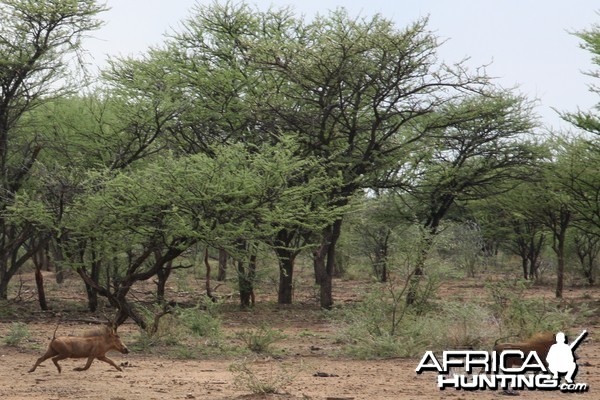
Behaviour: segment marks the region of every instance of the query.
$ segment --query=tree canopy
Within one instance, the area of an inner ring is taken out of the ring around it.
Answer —
[[[293,302],[295,258],[304,251],[313,260],[321,308],[331,308],[339,242],[348,212],[353,212],[353,232],[361,238],[379,280],[385,281],[390,273],[391,240],[400,240],[396,231],[405,225],[418,226],[422,241],[411,272],[416,277],[426,272],[426,261],[444,220],[451,219],[470,224],[504,249],[522,257],[525,279],[534,276],[542,245],[547,242],[557,254],[559,279],[571,241],[587,255],[600,230],[598,109],[561,114],[566,119],[589,134],[571,140],[561,133],[560,140],[541,135],[533,102],[513,89],[500,88],[482,69],[471,71],[464,62],[444,62],[438,58],[439,41],[424,18],[401,28],[383,16],[352,17],[342,7],[309,20],[286,9],[258,10],[245,3],[224,2],[196,6],[179,30],[139,57],[113,57],[92,88],[85,89],[67,77],[75,67],[67,57],[80,54],[82,37],[100,26],[104,6],[92,0],[1,0],[0,9],[0,117],[0,208],[0,298],[6,298],[9,280],[37,251],[49,252],[57,268],[73,268],[85,283],[91,309],[96,307],[98,294],[119,310],[118,321],[131,317],[142,326],[145,322],[128,295],[138,281],[168,278],[173,260],[187,258],[192,248],[215,248],[236,257],[240,293],[251,294],[259,247],[275,253],[279,270],[278,302]],[[598,64],[600,30],[596,27],[578,34]],[[555,294],[563,294],[560,281]]]

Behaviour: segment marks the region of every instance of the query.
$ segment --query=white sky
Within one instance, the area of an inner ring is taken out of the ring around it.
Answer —
[[[429,16],[429,28],[447,42],[439,50],[440,58],[449,63],[470,57],[469,65],[473,68],[485,64],[493,63],[487,68],[488,74],[498,78],[497,83],[505,87],[519,86],[519,91],[540,102],[537,112],[541,117],[541,122],[548,127],[569,128],[552,109],[564,111],[587,110],[600,101],[599,97],[588,90],[589,84],[600,84],[582,73],[594,69],[589,52],[580,48],[580,40],[568,32],[585,30],[600,22],[600,2],[591,0],[372,0],[367,1],[307,0],[296,2],[289,0],[247,0],[248,3],[264,10],[270,7],[292,6],[298,13],[310,17],[316,13],[323,13],[342,5],[353,15],[370,16],[378,12],[394,21],[401,28],[423,16]],[[178,28],[179,22],[186,18],[195,4],[211,4],[209,0],[107,0],[107,5],[112,9],[100,17],[106,21],[105,26],[84,43],[93,59],[93,64],[102,67],[107,56],[136,55],[143,53],[149,46],[162,43],[165,33]]]

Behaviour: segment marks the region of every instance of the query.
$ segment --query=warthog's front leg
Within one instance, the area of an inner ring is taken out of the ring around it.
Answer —
[[[112,361],[112,360],[105,356],[100,356],[96,358],[99,359],[97,360],[103,361],[111,365],[117,369],[117,370],[122,372],[122,368],[121,368]]]
[[[89,369],[95,357],[93,356],[89,356],[91,357],[88,357],[86,365],[83,367],[79,367],[73,369],[76,371],[83,371]]]

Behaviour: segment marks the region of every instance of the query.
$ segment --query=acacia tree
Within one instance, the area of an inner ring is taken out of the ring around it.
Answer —
[[[94,1],[52,0],[31,1],[27,0],[2,0],[0,4],[0,107],[0,187],[1,193],[0,210],[4,211],[13,203],[15,194],[25,187],[32,166],[45,146],[46,132],[27,133],[24,117],[34,108],[51,98],[62,95],[73,87],[66,85],[68,64],[66,56],[79,52],[82,37],[88,32],[98,28],[101,24],[95,17],[105,8]],[[36,251],[34,247],[24,250],[24,245],[34,233],[34,228],[26,224],[19,226],[9,223],[2,212],[0,219],[0,298],[6,298],[8,283],[23,263]],[[41,246],[45,241],[37,241]]]
[[[564,112],[560,114],[565,120],[577,127],[595,135],[600,135],[600,118],[597,114],[598,110],[598,106],[589,111],[579,110],[576,112]],[[574,34],[584,42],[580,46],[591,53],[593,63],[598,66],[600,65],[600,24],[595,24],[590,29],[577,32]],[[586,73],[593,78],[600,78],[600,70],[596,69]],[[590,85],[589,90],[596,94],[600,95],[600,88],[594,85]],[[596,149],[598,149],[598,140],[594,142]]]
[[[483,96],[475,96],[448,103],[426,123],[441,127],[433,129],[429,137],[428,147],[423,150],[416,161],[414,183],[407,188],[409,206],[424,229],[420,254],[415,263],[415,270],[406,300],[410,305],[416,301],[418,283],[423,272],[426,260],[442,220],[453,206],[458,203],[478,200],[510,190],[506,183],[527,180],[532,176],[533,167],[538,155],[535,145],[526,141],[525,137],[534,127],[531,110],[531,103],[524,98],[505,92],[498,92]]]
[[[137,168],[163,152],[168,151],[170,130],[178,117],[185,108],[185,104],[171,97],[175,93],[168,90],[169,83],[167,67],[159,62],[151,63],[131,59],[122,64],[113,61],[108,71],[104,73],[104,85],[84,95],[73,95],[54,99],[33,111],[28,118],[35,126],[43,127],[48,137],[47,151],[39,158],[40,166],[37,173],[45,186],[44,195],[52,198],[58,227],[62,214],[61,210],[72,201],[72,195],[81,189],[82,178],[88,170],[105,169],[115,171],[130,168]],[[70,240],[69,233],[58,230],[46,235],[53,249],[58,280],[64,258],[73,258],[63,254],[64,244]],[[88,269],[92,280],[97,281],[105,268],[103,263],[90,262],[82,268]],[[95,311],[98,300],[97,292],[86,283],[89,309]],[[86,252],[94,252],[92,244],[85,241],[79,244],[77,253],[82,259]]]
[[[397,241],[399,229],[403,223],[408,227],[408,222],[398,209],[399,205],[395,193],[388,191],[375,191],[366,196],[356,199],[358,212],[353,212],[349,217],[349,227],[352,234],[352,239],[346,247],[350,246],[363,256],[367,257],[372,265],[373,275],[381,282],[388,282],[392,268],[390,264],[393,253],[393,244]]]
[[[477,222],[482,228],[484,236],[490,241],[496,243],[494,247],[502,247],[521,258],[521,267],[524,280],[531,279],[538,276],[539,257],[547,242],[548,231],[539,219],[534,216],[532,211],[539,206],[531,195],[535,189],[534,184],[542,178],[536,175],[535,171],[531,171],[530,181],[508,182],[501,183],[506,187],[511,189],[505,193],[487,198],[480,202],[469,203],[468,207]]]
[[[562,112],[561,116],[576,127],[592,135],[579,138],[570,143],[569,151],[577,153],[572,159],[577,162],[578,168],[573,169],[575,173],[570,175],[568,190],[573,196],[573,205],[588,225],[600,229],[600,182],[600,116],[598,115],[599,107],[597,105],[589,111],[581,110],[574,112]],[[600,65],[600,24],[595,24],[590,29],[575,33],[583,42],[580,46],[589,51],[592,57],[592,61],[596,66]],[[596,69],[586,73],[593,78],[600,78],[600,70]],[[600,96],[600,88],[595,85],[590,85],[589,90]]]
[[[422,20],[403,29],[398,29],[389,21],[379,16],[363,20],[350,18],[344,10],[338,10],[307,25],[303,37],[298,39],[294,46],[268,49],[263,63],[269,65],[287,84],[280,87],[267,98],[265,110],[276,114],[282,122],[294,128],[304,145],[304,153],[317,155],[323,159],[332,175],[340,175],[344,183],[340,189],[329,194],[329,200],[346,206],[358,189],[382,187],[382,177],[392,164],[406,159],[421,139],[427,136],[429,129],[420,129],[419,123],[424,117],[462,92],[453,89],[478,90],[487,82],[484,77],[471,76],[459,67],[454,70],[436,64],[435,52],[437,47],[436,38],[426,31],[426,21]],[[341,233],[342,223],[341,217],[322,231],[319,247],[315,253],[315,263],[320,269],[320,302],[323,309],[333,306],[332,281],[334,273],[336,245]]]
[[[531,219],[540,222],[551,234],[551,246],[556,256],[557,262],[557,281],[555,293],[557,298],[561,298],[563,294],[568,234],[574,224],[580,217],[573,205],[574,201],[572,194],[568,189],[573,175],[578,168],[575,154],[568,151],[568,142],[560,138],[547,143],[551,151],[551,155],[540,163],[540,180],[531,184],[528,192],[529,200],[525,205],[517,203],[513,204],[516,210]]]
[[[569,143],[567,151],[576,154],[570,158],[575,168],[568,169],[568,179],[564,181],[563,189],[569,193],[571,197],[570,205],[578,214],[579,220],[576,224],[579,231],[575,237],[575,247],[587,279],[590,284],[594,282],[593,272],[595,259],[598,253],[598,238],[600,238],[600,127],[600,118],[598,114],[598,105],[588,111],[580,110],[573,112],[562,112],[561,116],[576,127],[590,134],[576,139]],[[589,51],[596,66],[600,65],[600,25],[594,24],[591,28],[574,34],[582,40],[581,47]],[[600,78],[600,70],[596,69],[586,73],[593,78]],[[596,94],[600,95],[600,88],[595,85],[590,85],[589,90]]]
[[[395,168],[398,164],[409,165],[416,150],[431,133],[465,120],[459,113],[449,113],[446,118],[426,119],[429,114],[441,114],[446,104],[457,104],[461,98],[476,93],[486,97],[489,78],[471,73],[461,64],[449,66],[437,62],[437,38],[427,31],[427,20],[421,20],[403,29],[398,28],[390,21],[378,15],[369,19],[351,18],[342,8],[308,22],[295,16],[287,10],[254,11],[244,3],[234,5],[228,2],[222,5],[200,6],[184,24],[184,30],[171,38],[160,52],[152,52],[169,60],[174,98],[185,99],[192,108],[179,116],[172,135],[179,150],[188,153],[202,152],[210,154],[213,143],[276,143],[282,135],[294,133],[299,144],[298,155],[319,157],[331,177],[340,177],[344,184],[313,199],[313,205],[324,202],[341,207],[347,206],[351,197],[360,189],[398,186],[398,178],[407,171]],[[315,252],[321,289],[320,302],[325,309],[333,305],[332,290],[336,243],[341,233],[342,221],[340,217],[318,232]],[[281,252],[280,302],[291,302],[291,285],[295,252]],[[308,234],[301,226],[283,226],[272,242],[275,248],[303,243]],[[478,106],[476,100],[470,100],[484,119],[489,110]],[[309,172],[296,182],[300,186],[311,176]],[[470,120],[474,120],[475,111],[470,111]]]
[[[576,253],[580,263],[582,273],[589,285],[594,285],[596,281],[597,272],[599,264],[598,260],[600,256],[600,235],[591,232],[585,229],[578,229],[574,237],[574,245]]]
[[[62,243],[62,252],[68,265],[76,271],[89,286],[118,310],[117,322],[121,323],[130,317],[143,328],[146,323],[128,297],[132,287],[138,282],[152,278],[171,261],[195,244],[227,249],[231,253],[243,258],[239,244],[264,241],[272,237],[281,221],[309,220],[308,215],[316,212],[306,205],[306,199],[327,188],[333,182],[323,174],[317,175],[301,188],[288,186],[293,177],[315,162],[294,156],[294,146],[286,141],[276,146],[264,146],[251,153],[241,145],[214,148],[212,156],[201,154],[179,157],[165,155],[136,169],[119,170],[89,171],[81,192],[76,195],[60,219],[60,226],[52,226],[54,208],[23,196],[19,198],[19,206],[12,209],[13,219],[21,221],[28,220],[39,225],[47,225],[64,233],[70,239]],[[250,274],[240,278],[240,293],[242,301],[248,301],[246,294],[251,293],[253,280]],[[106,275],[93,277],[86,266],[92,264],[102,265]],[[335,210],[323,209],[320,216],[325,222]],[[317,224],[324,224],[312,216],[312,221]]]

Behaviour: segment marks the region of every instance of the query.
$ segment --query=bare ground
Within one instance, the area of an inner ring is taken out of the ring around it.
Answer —
[[[26,372],[43,352],[56,326],[57,315],[32,313],[19,319],[28,322],[29,340],[15,347],[0,345],[0,399],[104,399],[108,400],[163,399],[323,399],[334,400],[367,399],[501,399],[506,397],[501,392],[487,391],[474,392],[450,390],[440,391],[436,385],[436,375],[431,373],[416,374],[417,359],[355,360],[339,357],[339,346],[334,339],[336,327],[321,316],[314,306],[303,305],[280,308],[272,304],[249,312],[231,311],[225,316],[225,331],[233,332],[259,320],[268,321],[272,326],[279,327],[287,334],[287,339],[276,344],[282,351],[281,356],[251,357],[246,363],[259,378],[279,380],[286,372],[293,371],[293,378],[275,395],[254,395],[246,388],[234,385],[234,375],[228,368],[240,360],[240,356],[203,356],[192,359],[178,359],[164,355],[146,354],[134,351],[129,354],[109,353],[109,357],[124,368],[122,373],[96,359],[88,371],[76,372],[72,368],[84,365],[84,360],[62,360],[63,371],[60,375],[49,359],[32,374]],[[576,381],[587,383],[590,389],[587,393],[569,394],[557,392],[523,391],[520,399],[598,399],[600,390],[600,317],[591,317],[586,326],[572,328],[576,331],[586,328],[589,332],[587,339],[579,348],[579,372]],[[458,293],[465,298],[481,296],[481,287],[476,280],[449,283],[443,286],[442,296]],[[600,305],[600,288],[569,288],[565,293],[566,301],[584,300],[590,304]],[[120,327],[121,336],[126,344],[136,335],[137,329],[131,323]],[[85,329],[85,323],[72,322],[61,326],[59,335]],[[356,287],[348,291],[354,282],[336,282],[339,298],[345,293],[359,293]],[[531,288],[531,295],[552,298],[552,287]],[[4,337],[11,328],[11,320],[3,319],[0,323],[0,336]],[[331,376],[314,376],[318,371]],[[354,301],[352,296],[341,301]]]

